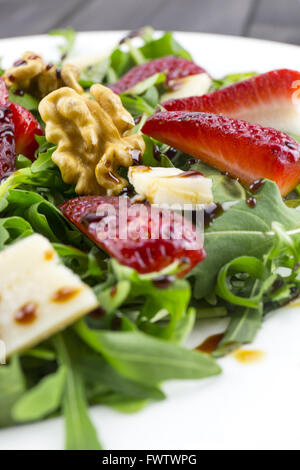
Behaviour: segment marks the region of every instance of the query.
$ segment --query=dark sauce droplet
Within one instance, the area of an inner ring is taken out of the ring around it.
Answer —
[[[161,161],[161,153],[160,148],[156,145],[154,145],[153,148],[153,155],[155,159],[159,162]]]
[[[199,351],[209,354],[213,353],[217,348],[221,340],[223,339],[224,335],[222,332],[221,334],[219,334],[213,335],[204,340],[196,349]]]
[[[135,149],[130,152],[133,162],[134,165],[139,165],[141,160],[141,153],[140,151]]]
[[[115,296],[117,293],[117,285],[116,285],[112,287],[110,292],[110,296],[111,298],[115,297]]]
[[[259,179],[254,181],[250,184],[249,189],[252,193],[255,193],[259,191],[263,185],[264,185],[265,181],[264,179]]]
[[[90,225],[90,224],[99,222],[102,220],[103,216],[99,214],[99,215],[95,213],[91,213],[86,215],[82,218],[81,223],[86,226]]]
[[[165,289],[172,285],[174,282],[174,277],[169,275],[163,275],[158,277],[152,281],[154,286],[159,289]]]
[[[221,204],[217,203],[214,203],[204,209],[204,227],[206,228],[210,227],[210,226],[214,220],[216,218],[220,216],[224,213],[224,210]]]
[[[64,287],[56,291],[51,300],[54,302],[58,303],[62,303],[67,302],[71,300],[80,293],[80,288],[68,287]]]
[[[102,318],[106,315],[106,310],[104,308],[100,307],[98,307],[98,308],[94,310],[94,311],[89,314],[89,316],[95,319]]]
[[[204,175],[200,172],[195,170],[190,170],[186,171],[179,175],[179,177],[184,178],[199,176],[203,176]]]
[[[113,331],[120,331],[122,326],[122,317],[118,315],[115,315],[112,320],[111,323],[111,327]]]
[[[165,153],[166,156],[171,160],[176,156],[177,152],[176,148],[170,147]]]
[[[14,89],[13,91],[13,95],[14,94],[18,96],[22,96],[20,97],[24,96],[24,91],[20,89]]]
[[[134,120],[134,121],[137,126],[140,122],[142,118],[142,115],[139,115],[135,117]]]
[[[16,63],[15,61],[13,65],[16,67],[18,67],[22,66],[27,65],[27,61],[25,60],[19,59],[21,60],[17,60]]]
[[[33,323],[37,317],[37,304],[34,302],[28,302],[19,309],[15,316],[15,321],[20,324],[24,325],[28,325]]]
[[[251,196],[247,198],[246,201],[247,205],[251,208],[255,208],[256,206],[257,201],[256,198],[255,198]]]

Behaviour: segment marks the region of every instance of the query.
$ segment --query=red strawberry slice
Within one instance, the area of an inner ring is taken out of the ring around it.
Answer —
[[[179,276],[181,277],[191,270],[194,266],[205,258],[202,240],[194,226],[187,220],[177,213],[152,207],[144,203],[138,204],[125,197],[85,196],[66,201],[61,207],[63,214],[82,232],[101,248],[114,257],[122,264],[135,269],[141,274],[161,271],[175,261],[182,263]]]
[[[0,78],[0,106],[7,106],[9,103],[9,95],[8,90],[4,81],[3,78]]]
[[[16,153],[24,155],[34,162],[34,156],[35,152],[38,147],[38,144],[34,137],[37,135],[43,135],[43,131],[40,125],[30,111],[23,107],[15,103],[10,103],[9,106],[12,112],[14,125],[15,125],[15,131]]]
[[[15,170],[15,166],[16,154],[15,150],[14,129],[14,125],[12,121],[12,113],[9,108],[1,105],[0,110],[0,181],[5,177]]]
[[[109,86],[115,93],[120,94],[130,89],[138,83],[157,73],[166,73],[167,75],[166,81],[169,86],[173,80],[207,72],[204,69],[191,61],[186,59],[174,56],[167,56],[165,57],[156,59],[135,67],[125,74],[120,80],[113,84],[109,85]]]
[[[167,101],[163,103],[163,107],[168,111],[178,111],[201,112],[220,114],[228,116],[235,119],[240,119],[259,124],[265,127],[271,127],[282,130],[296,135],[300,135],[300,98],[299,94],[300,82],[300,72],[292,70],[283,69],[273,71],[259,75],[216,91],[210,94]]]
[[[38,146],[38,144],[35,139],[35,135],[43,135],[43,130],[38,122],[29,110],[15,103],[10,103],[9,98],[9,94],[5,83],[3,79],[0,79],[0,106],[8,107],[12,113],[11,117],[14,124],[16,154],[23,154],[31,160],[34,161],[34,154]]]
[[[142,130],[145,134],[197,158],[198,158],[222,171],[228,171],[232,176],[240,178],[243,183],[247,185],[260,178],[267,178],[276,182],[283,196],[287,194],[300,182],[300,146],[294,139],[280,131],[244,121],[232,119],[221,115],[201,113],[169,112],[161,112],[149,117]]]

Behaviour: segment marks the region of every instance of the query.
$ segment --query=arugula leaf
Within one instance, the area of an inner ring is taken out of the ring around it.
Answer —
[[[96,351],[102,353],[106,359],[119,373],[132,380],[147,385],[156,385],[163,381],[174,379],[198,379],[219,374],[222,370],[208,355],[189,350],[166,341],[158,339],[137,331],[133,332],[116,332],[92,330],[85,325],[84,321],[81,321],[75,325],[75,329],[78,335],[92,348]]]
[[[113,367],[100,356],[95,354],[91,355],[90,353],[81,356],[79,359],[79,366],[86,381],[94,383],[99,383],[106,386],[120,396],[130,397],[137,399],[146,399],[161,400],[165,398],[164,394],[158,387],[145,385],[139,383],[126,378],[118,373]]]
[[[173,33],[168,32],[158,39],[155,39],[147,43],[143,46],[140,49],[144,57],[149,60],[166,56],[173,55],[191,60],[193,59],[189,52],[184,49],[174,38]]]
[[[0,251],[5,247],[11,243],[19,240],[28,236],[32,235],[34,232],[31,226],[27,221],[20,217],[12,216],[14,217],[0,218]]]
[[[226,76],[220,79],[214,79],[213,82],[212,91],[226,87],[241,81],[243,81],[253,77],[257,75],[257,73],[253,72],[247,72],[245,73],[238,73],[226,75]]]
[[[14,356],[8,365],[0,365],[0,394],[1,398],[0,403],[0,428],[12,424],[13,420],[11,415],[11,411],[14,404],[25,391],[25,380],[20,364],[18,356]]]
[[[169,55],[173,55],[185,58],[192,61],[191,55],[175,40],[173,35],[171,32],[167,32],[157,39],[152,39],[148,37],[144,37],[145,44],[139,48],[133,48],[131,41],[127,42],[127,47],[130,43],[130,50],[124,51],[121,47],[117,47],[112,53],[110,57],[111,68],[116,73],[116,79],[120,78],[123,75],[135,65],[144,62],[144,60],[151,60]]]
[[[123,105],[130,113],[134,117],[140,116],[141,114],[145,114],[148,116],[154,113],[155,111],[155,107],[148,103],[146,99],[145,99],[141,96],[136,95],[132,96],[125,94],[121,94],[120,97]]]
[[[34,387],[26,392],[14,405],[12,411],[13,419],[17,422],[23,422],[41,420],[58,409],[61,405],[63,393],[66,381],[67,372],[65,366],[60,366],[57,372],[48,375],[44,378]]]
[[[154,86],[165,82],[166,76],[164,73],[157,73],[140,82],[125,92],[126,95],[141,95]]]
[[[191,168],[193,170],[199,171],[208,177],[212,179],[213,184],[212,189],[214,200],[214,202],[221,203],[246,199],[246,192],[242,185],[235,179],[229,177],[223,174],[218,170],[200,161],[192,165]]]
[[[255,195],[257,203],[255,208],[250,208],[243,200],[232,206],[219,217],[213,221],[212,225],[205,231],[205,246],[207,258],[197,266],[190,274],[194,281],[193,295],[196,299],[200,299],[210,294],[215,286],[218,274],[221,268],[230,261],[240,256],[253,256],[260,259],[270,251],[276,235],[272,228],[272,223],[276,221],[282,224],[285,230],[290,231],[300,227],[300,214],[297,210],[288,208],[283,202],[276,184],[270,181],[266,181],[260,191]]]
[[[111,262],[114,273],[120,282],[129,281],[126,293],[130,302],[134,299],[142,299],[142,301],[136,321],[137,326],[143,331],[158,337],[179,342],[183,341],[192,324],[193,316],[193,312],[188,311],[190,296],[190,285],[184,280],[180,280],[173,278],[171,284],[165,288],[160,289],[155,286],[155,278],[159,275],[154,273],[149,276],[141,276],[134,270],[119,264],[116,260],[112,260]],[[164,323],[159,322],[163,319]]]
[[[18,104],[22,106],[30,111],[38,111],[38,108],[39,102],[36,98],[29,94],[24,92],[23,93],[22,95],[14,93],[15,89],[16,88],[12,87],[9,90],[9,100],[14,103]]]
[[[70,334],[66,333],[55,336],[53,340],[59,359],[61,365],[65,366],[67,373],[67,377],[66,388],[63,400],[63,408],[66,425],[66,450],[100,450],[101,446],[98,439],[96,431],[90,419],[88,414],[86,393],[83,378],[77,366],[77,354],[76,350],[77,346],[73,338]]]

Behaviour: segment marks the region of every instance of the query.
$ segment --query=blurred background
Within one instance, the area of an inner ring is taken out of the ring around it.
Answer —
[[[238,35],[262,38],[300,44],[300,0],[0,0],[0,37],[6,37],[40,33],[44,33],[54,28],[60,28],[70,26],[78,30],[136,29],[145,25],[151,25],[157,29],[170,30],[187,30]]]

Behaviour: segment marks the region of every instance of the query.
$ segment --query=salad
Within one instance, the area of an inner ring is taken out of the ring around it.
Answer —
[[[283,69],[260,74],[235,74],[219,79],[212,77],[174,38],[172,33],[157,34],[150,28],[144,28],[125,37],[108,56],[86,65],[67,59],[77,37],[73,30],[56,30],[49,34],[63,36],[60,62],[54,65],[35,52],[26,52],[6,70],[0,70],[0,350],[5,352],[6,363],[0,366],[0,428],[43,420],[59,415],[65,418],[65,449],[92,450],[103,448],[89,415],[89,405],[106,405],[123,412],[137,412],[150,402],[166,399],[160,384],[171,379],[202,379],[220,374],[219,358],[253,341],[267,314],[297,298],[300,293],[300,130],[298,89],[300,72]],[[229,319],[227,329],[210,350],[186,348],[185,343],[198,319],[225,318]]]

